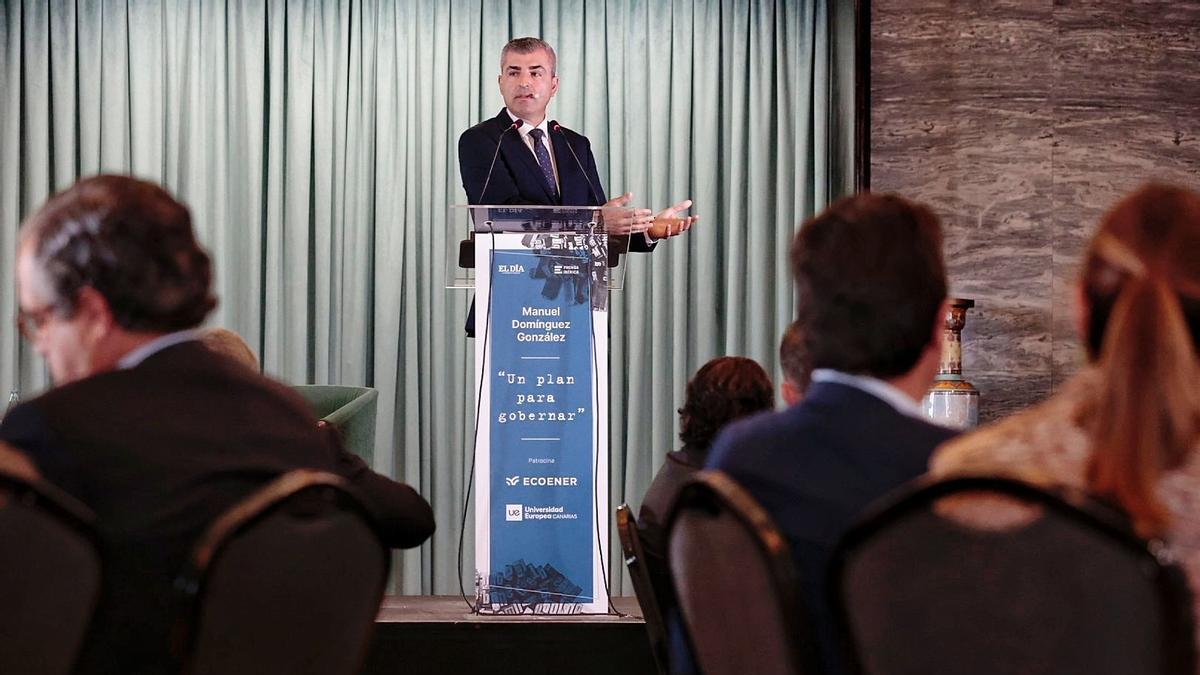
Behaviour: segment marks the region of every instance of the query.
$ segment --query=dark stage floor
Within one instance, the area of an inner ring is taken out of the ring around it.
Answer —
[[[488,673],[493,674],[536,674],[543,673],[655,675],[655,669],[637,599],[630,597],[612,598],[617,611],[628,616],[479,616],[471,614],[459,596],[387,596],[384,601],[363,672],[368,674],[403,673],[407,675]]]

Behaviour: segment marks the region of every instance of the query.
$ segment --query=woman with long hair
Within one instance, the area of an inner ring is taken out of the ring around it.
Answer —
[[[1200,586],[1200,514],[1188,510],[1200,497],[1200,362],[1200,194],[1177,187],[1151,183],[1124,198],[1104,216],[1085,253],[1077,297],[1077,326],[1087,351],[1087,364],[1049,400],[1026,411],[942,446],[930,461],[933,474],[1004,473],[1037,483],[1082,488],[1124,511],[1141,537],[1168,539],[1180,555],[1194,588]]]

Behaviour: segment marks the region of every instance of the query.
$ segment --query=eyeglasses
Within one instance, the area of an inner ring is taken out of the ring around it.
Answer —
[[[17,319],[17,325],[20,332],[26,339],[32,342],[36,341],[46,324],[58,309],[57,303],[50,303],[40,308],[28,310],[23,308],[18,308]]]

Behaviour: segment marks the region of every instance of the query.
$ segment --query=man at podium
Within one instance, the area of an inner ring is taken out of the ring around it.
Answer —
[[[547,108],[558,89],[555,52],[547,42],[532,36],[510,40],[501,51],[498,84],[506,106],[498,115],[466,130],[459,138],[459,159],[462,181],[470,204],[506,204],[625,207],[633,197],[629,192],[607,201],[588,139],[548,118]],[[652,215],[650,210],[636,209],[622,213],[622,224],[635,233],[629,236],[628,251],[651,252],[658,240],[683,234],[699,216],[679,216],[693,204],[687,199]],[[474,306],[465,325],[469,337],[474,335]]]

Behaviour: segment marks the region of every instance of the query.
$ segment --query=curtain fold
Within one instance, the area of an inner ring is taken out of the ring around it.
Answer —
[[[162,183],[191,207],[200,240],[213,253],[220,305],[209,322],[238,331],[256,349],[267,373],[286,382],[370,385],[380,390],[376,469],[417,486],[433,505],[440,526],[431,543],[398,557],[398,590],[408,593],[456,593],[459,532],[470,469],[475,387],[472,346],[461,333],[469,295],[445,289],[448,205],[466,202],[457,170],[457,135],[503,107],[496,83],[500,49],[511,36],[541,35],[558,50],[559,91],[549,116],[590,137],[607,193],[634,192],[636,203],[658,209],[690,196],[702,218],[689,235],[662,243],[653,254],[629,256],[626,286],[612,301],[612,503],[638,503],[654,472],[676,443],[677,417],[687,379],[704,361],[721,354],[746,354],[777,373],[776,345],[795,304],[786,253],[797,223],[852,187],[854,13],[829,0],[512,1],[478,0],[224,0],[16,0],[0,4],[0,278],[14,279],[16,225],[51,194],[81,176],[104,172],[130,173]],[[45,369],[15,333],[15,290],[10,280],[0,297],[0,387],[18,387],[26,399],[47,385]],[[619,555],[612,555],[613,593],[628,592]],[[465,583],[471,588],[472,532],[466,532]]]

